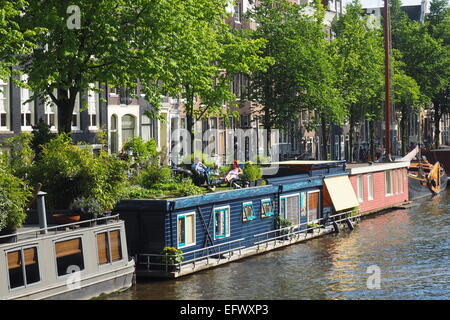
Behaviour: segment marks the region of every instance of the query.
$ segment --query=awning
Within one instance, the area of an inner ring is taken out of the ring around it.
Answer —
[[[331,200],[336,212],[339,211],[353,208],[359,206],[359,202],[355,194],[354,190],[350,181],[347,175],[342,175],[344,176],[340,176],[325,178],[324,181],[326,188],[330,196]]]

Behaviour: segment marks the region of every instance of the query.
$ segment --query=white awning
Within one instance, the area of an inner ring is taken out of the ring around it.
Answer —
[[[342,176],[331,177],[323,179],[329,194],[334,207],[335,211],[339,211],[353,208],[359,206],[359,202],[356,196],[348,176],[346,174]]]

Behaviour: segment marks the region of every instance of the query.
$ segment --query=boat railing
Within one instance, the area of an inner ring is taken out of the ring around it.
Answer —
[[[153,254],[138,254],[138,260],[140,265],[145,265],[148,270],[163,270],[167,272],[172,271],[179,271],[183,265],[192,264],[192,268],[195,269],[199,261],[206,261],[206,265],[209,265],[211,261],[218,262],[222,259],[230,259],[236,251],[241,256],[242,250],[247,246],[241,245],[245,238],[235,240],[183,253],[183,260],[183,261],[172,263],[170,261],[175,261],[181,257],[175,254],[171,255]],[[184,259],[187,257],[191,257],[192,258]]]
[[[346,211],[344,212],[338,213],[330,216],[321,218],[316,220],[313,226],[307,226],[313,224],[310,222],[306,222],[291,226],[281,228],[258,234],[254,235],[254,237],[257,241],[253,242],[257,246],[257,250],[259,250],[261,245],[265,244],[266,249],[271,241],[275,245],[277,240],[287,241],[291,242],[299,239],[302,235],[305,239],[310,231],[314,232],[314,230],[323,228],[326,224],[343,222],[350,219],[357,219],[361,217],[361,214],[352,215],[353,211]],[[261,238],[265,239],[259,240]],[[306,226],[306,228],[302,227]]]
[[[92,227],[98,225],[102,223],[116,222],[120,221],[118,213],[117,215],[108,216],[87,220],[83,220],[81,221],[44,228],[40,228],[21,232],[12,233],[7,235],[0,236],[0,243],[2,239],[11,238],[10,243],[18,242],[20,240],[19,237],[24,238],[22,237],[27,236],[26,240],[27,239],[37,238],[43,235],[55,235],[59,233],[67,232],[75,230],[79,228],[83,228]]]

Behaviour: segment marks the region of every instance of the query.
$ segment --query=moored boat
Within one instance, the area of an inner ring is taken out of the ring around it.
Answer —
[[[426,159],[428,158],[422,156],[418,147],[417,147],[401,160],[403,161],[409,161],[408,174],[409,199],[412,200],[427,196],[434,196],[446,190],[447,184],[447,175],[444,167],[439,162],[431,163]]]
[[[62,225],[41,228],[35,225],[26,225],[14,234],[0,237],[0,299],[7,300],[19,299],[26,300],[55,299],[60,300],[89,299],[104,294],[127,289],[132,285],[135,267],[134,260],[128,258],[126,239],[124,224],[117,216],[107,217]]]

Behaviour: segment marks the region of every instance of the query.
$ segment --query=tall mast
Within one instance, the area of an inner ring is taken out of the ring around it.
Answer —
[[[391,47],[390,17],[389,0],[384,0],[384,37],[385,59],[385,141],[385,149],[384,162],[391,162],[391,146],[390,133],[391,111],[391,68],[390,70],[391,62],[391,53],[390,55]]]

